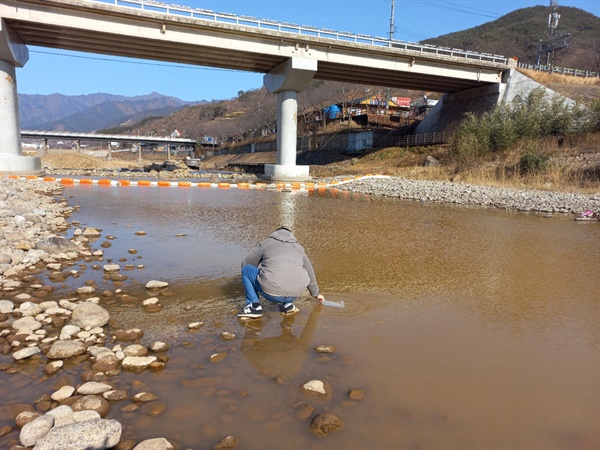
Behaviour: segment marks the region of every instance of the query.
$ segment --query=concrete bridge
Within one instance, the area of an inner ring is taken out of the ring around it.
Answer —
[[[15,67],[23,67],[28,59],[27,45],[31,45],[137,58],[233,69],[264,73],[264,85],[270,92],[278,94],[277,139],[277,163],[265,167],[266,176],[274,180],[303,180],[309,178],[309,166],[296,166],[297,93],[305,89],[312,78],[450,93],[470,92],[469,98],[477,97],[478,88],[494,93],[502,92],[498,87],[507,81],[516,62],[500,56],[416,44],[218,13],[148,0],[114,0],[110,2],[91,0],[0,0],[0,173],[31,174],[41,172],[40,159],[21,155],[21,148]]]

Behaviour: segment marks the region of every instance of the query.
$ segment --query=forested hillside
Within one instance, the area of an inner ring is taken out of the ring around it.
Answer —
[[[549,7],[537,6],[516,10],[494,21],[466,30],[441,36],[423,41],[428,44],[502,55],[510,57],[515,55],[521,61],[531,64],[535,63],[537,59],[540,40],[547,37],[547,27]],[[594,71],[600,71],[600,18],[592,14],[577,8],[567,7],[560,7],[559,12],[561,16],[558,29],[559,33],[570,33],[570,43],[567,48],[558,51],[555,66],[568,67]]]

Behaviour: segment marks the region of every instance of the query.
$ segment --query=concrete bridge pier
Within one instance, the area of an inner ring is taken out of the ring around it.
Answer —
[[[277,164],[266,164],[264,178],[275,181],[305,181],[310,179],[309,166],[302,166],[296,165],[297,136],[297,94],[308,86],[317,70],[317,61],[305,58],[292,57],[279,65],[270,72],[264,76],[264,85],[270,93],[278,93],[277,128]]]
[[[18,102],[16,76],[16,67],[23,67],[28,59],[28,49],[0,18],[0,175],[41,175],[45,173],[41,169],[41,161],[39,157],[31,157],[22,155],[21,130],[18,109]]]

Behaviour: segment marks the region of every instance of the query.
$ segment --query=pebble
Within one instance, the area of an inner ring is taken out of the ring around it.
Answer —
[[[331,413],[322,413],[324,414],[319,414],[314,417],[311,422],[310,428],[312,432],[319,436],[326,436],[331,432],[335,430],[342,429],[344,426],[344,422],[340,418],[335,415]]]
[[[523,190],[473,185],[462,183],[420,180],[412,180],[401,177],[382,177],[359,180],[339,186],[339,189],[355,193],[439,203],[448,203],[462,205],[474,205],[524,211],[533,211],[542,213],[568,213],[579,214],[588,209],[595,211],[600,211],[600,193],[586,195],[563,192],[532,190]]]

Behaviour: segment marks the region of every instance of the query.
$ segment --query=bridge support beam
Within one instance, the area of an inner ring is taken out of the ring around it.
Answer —
[[[302,166],[296,165],[297,136],[297,94],[307,87],[317,70],[317,61],[305,58],[292,57],[281,64],[264,76],[264,85],[270,93],[278,93],[277,128],[277,163],[265,165],[265,178],[275,181],[305,181],[310,179],[309,166]]]
[[[23,67],[28,59],[28,49],[7,26],[4,20],[0,19],[0,175],[41,175],[45,173],[41,169],[41,161],[39,157],[23,156],[22,151],[21,132],[19,119],[16,74],[15,67]]]
[[[416,126],[415,134],[421,134],[439,132],[452,132],[464,119],[464,115],[468,112],[478,115],[492,111],[499,103],[511,103],[516,100],[525,100],[529,94],[540,88],[550,98],[556,96],[567,104],[574,105],[574,101],[561,96],[555,92],[520,73],[515,68],[504,71],[501,83],[470,89],[444,95],[424,119]]]

